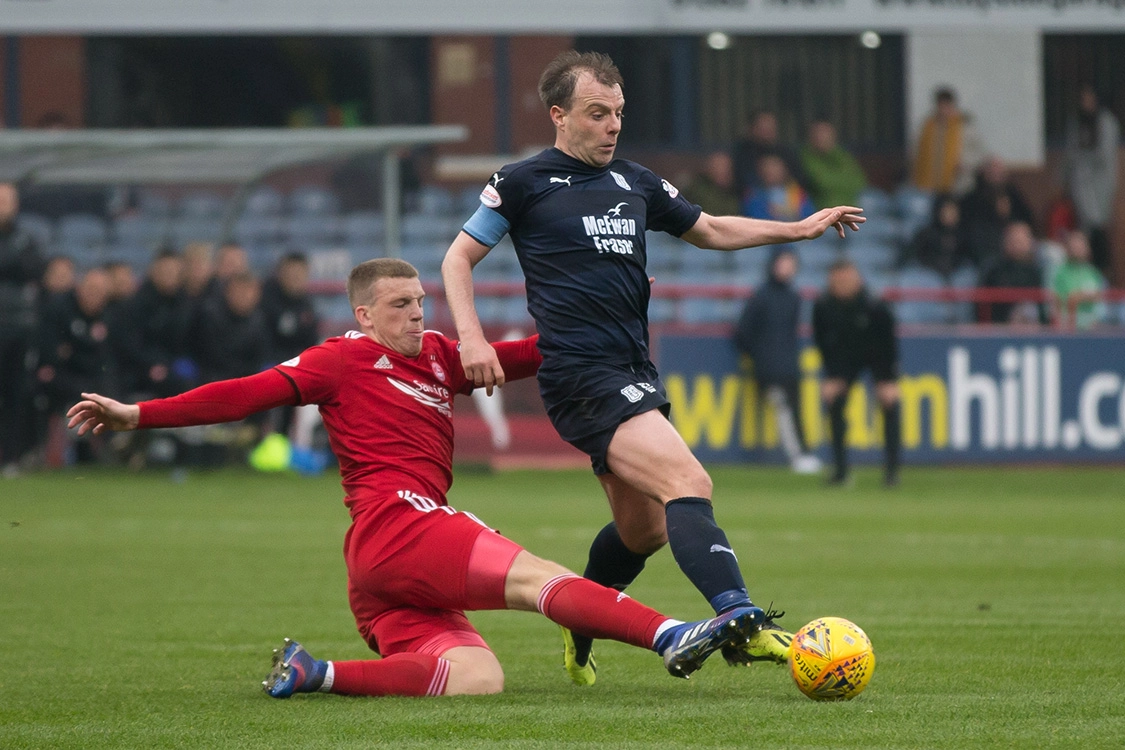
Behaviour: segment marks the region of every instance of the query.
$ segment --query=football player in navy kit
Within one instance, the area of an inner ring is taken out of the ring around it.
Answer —
[[[601,530],[591,546],[586,578],[623,590],[642,571],[646,559],[668,542],[677,564],[718,613],[751,604],[733,548],[713,518],[711,478],[666,417],[670,408],[661,379],[649,358],[647,309],[651,287],[646,270],[645,230],[665,231],[701,248],[727,251],[814,238],[833,228],[841,235],[865,221],[859,207],[827,208],[795,223],[710,216],[680,195],[675,187],[639,164],[613,157],[621,129],[624,100],[621,75],[607,55],[568,51],[548,64],[538,89],[557,131],[555,147],[498,171],[483,190],[480,207],[453,242],[442,265],[446,293],[461,344],[461,357],[468,379],[489,390],[504,383],[504,372],[485,338],[473,304],[472,268],[508,233],[525,276],[528,310],[536,322],[543,361],[537,379],[551,422],[563,438],[588,454],[609,501],[614,521]],[[762,613],[763,627],[745,647],[723,653],[732,664],[763,660],[785,663],[792,635],[772,623],[773,613]],[[565,665],[576,684],[592,684],[596,676],[590,639],[564,631]]]

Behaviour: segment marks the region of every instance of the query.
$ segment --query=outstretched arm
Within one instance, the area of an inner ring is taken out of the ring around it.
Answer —
[[[107,430],[122,431],[137,429],[213,424],[240,420],[254,413],[279,406],[295,404],[299,402],[297,388],[290,379],[274,368],[248,377],[209,383],[177,396],[134,404],[124,404],[98,394],[82,394],[83,400],[68,409],[68,427],[77,428],[79,436],[91,432],[99,434]]]
[[[476,241],[464,232],[460,232],[452,243],[442,264],[442,274],[447,300],[461,346],[461,360],[467,379],[477,387],[485,387],[487,393],[491,396],[493,387],[503,385],[505,376],[495,351],[485,338],[480,322],[475,310],[472,280],[472,270],[487,254],[491,248]]]
[[[496,342],[492,345],[508,381],[512,381],[534,376],[543,360],[537,348],[538,334],[527,338],[517,340]]]
[[[835,228],[841,238],[845,237],[845,227],[858,231],[859,225],[867,221],[859,207],[841,206],[821,210],[800,221],[792,222],[782,222],[731,216],[713,216],[703,212],[696,223],[681,237],[686,241],[700,248],[728,251],[771,244],[786,243],[818,238],[831,228]]]

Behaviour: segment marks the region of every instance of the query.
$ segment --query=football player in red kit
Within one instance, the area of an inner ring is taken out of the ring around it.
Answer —
[[[328,340],[275,367],[252,376],[208,384],[174,397],[127,405],[93,393],[69,409],[69,426],[84,433],[205,424],[238,420],[256,412],[284,405],[317,404],[337,457],[352,523],[345,540],[349,600],[360,632],[381,660],[337,661],[315,660],[299,643],[286,639],[263,686],[273,698],[316,691],[355,695],[427,696],[500,692],[504,676],[498,660],[464,615],[464,610],[507,609],[538,611],[562,626],[599,638],[610,638],[658,652],[672,675],[686,677],[716,650],[745,643],[762,624],[759,608],[739,608],[707,621],[681,623],[531,553],[492,530],[473,515],[447,506],[446,493],[452,482],[453,396],[473,389],[461,366],[457,342],[423,328],[423,289],[411,264],[383,257],[361,263],[349,273],[348,293],[360,330]],[[535,338],[494,344],[508,380],[534,375],[540,362]]]

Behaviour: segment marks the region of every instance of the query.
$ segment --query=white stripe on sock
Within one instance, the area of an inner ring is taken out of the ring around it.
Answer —
[[[546,612],[544,611],[545,601],[550,592],[560,583],[565,580],[573,578],[580,578],[575,574],[571,573],[567,573],[555,577],[549,580],[543,587],[538,595],[537,604],[537,610],[542,614],[546,616]]]
[[[332,661],[328,661],[326,672],[322,685],[318,689],[319,692],[330,693],[334,682],[334,665]]]
[[[442,695],[445,691],[448,679],[450,667],[450,662],[439,658],[437,668],[425,695],[428,697],[434,697]]]

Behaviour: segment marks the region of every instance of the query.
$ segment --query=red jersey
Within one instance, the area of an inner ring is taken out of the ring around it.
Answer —
[[[442,505],[452,481],[453,426],[452,413],[454,394],[471,392],[473,386],[465,377],[456,342],[430,330],[424,334],[421,354],[410,358],[382,345],[363,333],[353,331],[303,351],[299,356],[257,375],[205,385],[179,396],[141,403],[140,428],[179,426],[237,420],[255,412],[286,404],[317,404],[339,465],[348,508],[354,508],[366,499],[392,494],[403,487],[417,488]],[[494,344],[507,380],[533,376],[541,360],[534,338]]]

